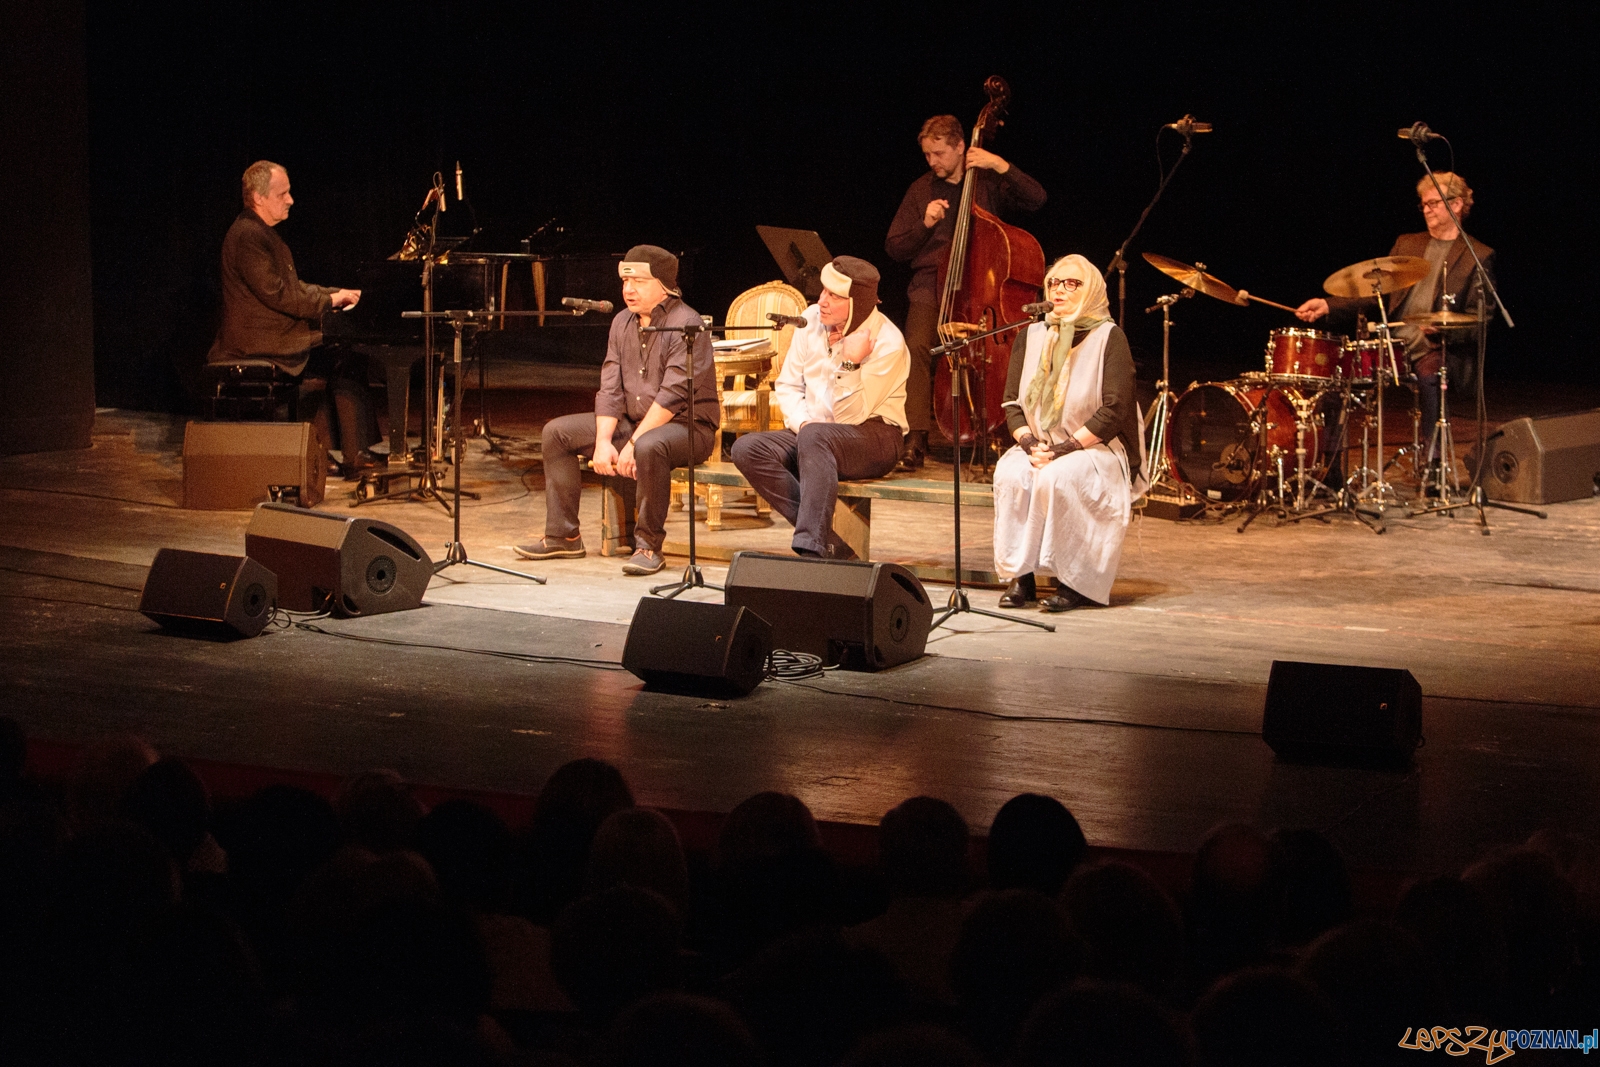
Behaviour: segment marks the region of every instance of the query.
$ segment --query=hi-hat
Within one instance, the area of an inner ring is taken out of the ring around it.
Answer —
[[[1425,258],[1411,256],[1388,256],[1359,262],[1346,267],[1329,276],[1324,283],[1324,291],[1331,296],[1357,298],[1385,294],[1414,285],[1434,269]]]
[[[1436,311],[1405,316],[1402,321],[1410,325],[1421,327],[1454,328],[1476,325],[1479,317],[1474,314],[1444,310]]]

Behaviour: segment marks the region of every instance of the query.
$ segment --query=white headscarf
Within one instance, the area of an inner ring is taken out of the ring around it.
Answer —
[[[1070,254],[1059,259],[1046,274],[1046,295],[1049,296],[1049,282],[1054,279],[1075,278],[1081,283],[1069,296],[1063,314],[1057,315],[1053,310],[1044,316],[1047,333],[1035,375],[1023,394],[1026,409],[1035,413],[1040,426],[1055,426],[1060,420],[1070,376],[1073,337],[1076,331],[1092,329],[1110,319],[1108,298],[1104,279],[1098,269],[1082,255]]]

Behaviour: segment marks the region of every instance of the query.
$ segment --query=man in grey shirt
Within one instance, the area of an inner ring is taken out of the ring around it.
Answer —
[[[586,553],[579,528],[580,456],[591,456],[591,468],[601,475],[615,475],[636,487],[637,511],[635,551],[622,570],[629,575],[653,574],[663,568],[662,548],[673,468],[707,460],[721,421],[710,335],[700,331],[693,335],[693,410],[689,402],[688,348],[682,332],[643,332],[646,327],[700,326],[700,315],[683,302],[677,284],[678,258],[654,245],[632,247],[619,266],[625,308],[613,320],[594,411],[558,417],[545,424],[541,438],[546,487],[546,520],[543,538],[513,548],[524,559],[582,558]]]

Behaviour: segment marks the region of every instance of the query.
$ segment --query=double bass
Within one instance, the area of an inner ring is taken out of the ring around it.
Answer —
[[[938,328],[941,340],[946,343],[1028,317],[1022,305],[1038,300],[1045,273],[1044,253],[1038,241],[1025,230],[1008,224],[974,203],[975,169],[967,166],[952,239],[939,275],[940,305]],[[933,401],[936,424],[948,438],[963,445],[987,441],[1006,424],[1002,404],[1012,346],[1018,330],[1009,330],[969,345],[964,351],[961,410],[956,410],[952,395],[950,360],[940,360],[935,369]],[[983,147],[993,128],[1001,125],[1011,92],[1003,77],[990,76],[983,85],[989,98],[974,126],[970,147]]]

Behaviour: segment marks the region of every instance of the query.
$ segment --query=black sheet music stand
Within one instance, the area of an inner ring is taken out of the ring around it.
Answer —
[[[813,231],[758,225],[756,230],[783,271],[788,282],[800,291],[808,302],[814,302],[819,298],[821,290],[820,269],[833,259],[817,232]]]

